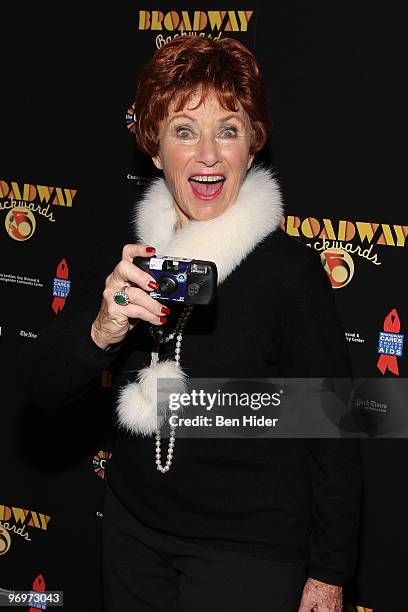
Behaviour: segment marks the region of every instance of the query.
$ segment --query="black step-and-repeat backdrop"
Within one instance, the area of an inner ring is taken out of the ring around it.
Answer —
[[[268,88],[274,128],[270,143],[260,159],[274,165],[287,204],[282,228],[318,251],[332,283],[356,373],[368,386],[367,413],[378,414],[375,391],[378,380],[407,377],[405,334],[407,328],[406,255],[408,216],[405,205],[405,103],[402,81],[404,35],[402,18],[389,7],[378,13],[373,5],[351,6],[276,0],[270,4],[234,1],[226,5],[210,2],[123,2],[118,5],[57,4],[52,7],[14,8],[12,17],[4,22],[2,85],[0,192],[0,335],[2,346],[0,513],[0,588],[8,590],[64,590],[64,610],[102,610],[99,559],[105,470],[111,456],[112,416],[109,401],[110,372],[101,373],[100,388],[80,404],[53,415],[26,407],[20,390],[26,373],[20,358],[21,350],[38,339],[48,325],[58,325],[65,311],[75,304],[90,261],[106,269],[107,262],[119,260],[123,244],[130,240],[130,214],[134,203],[155,172],[152,163],[137,153],[132,135],[134,84],[140,66],[160,47],[176,36],[234,37],[245,43],[258,56]],[[405,610],[405,573],[408,539],[405,527],[407,506],[402,497],[408,443],[403,439],[378,439],[374,418],[363,439],[365,486],[359,567],[346,595],[352,609],[374,608],[378,612]]]

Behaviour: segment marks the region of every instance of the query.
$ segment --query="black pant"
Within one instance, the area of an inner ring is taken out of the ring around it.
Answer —
[[[105,612],[144,612],[148,611],[167,612],[297,612],[306,575],[305,565],[301,563],[275,562],[259,559],[243,554],[221,550],[193,543],[175,536],[168,536],[147,528],[135,519],[123,506],[108,485],[106,491],[103,524],[103,580]]]

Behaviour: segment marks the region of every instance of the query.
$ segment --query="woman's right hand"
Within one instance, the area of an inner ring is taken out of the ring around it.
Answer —
[[[101,307],[91,329],[91,336],[93,340],[100,348],[105,349],[110,345],[121,342],[136,323],[131,319],[141,319],[156,325],[161,325],[167,321],[163,315],[167,314],[171,311],[147,294],[158,287],[154,278],[133,264],[132,261],[135,256],[150,257],[155,255],[155,249],[146,245],[136,244],[128,244],[123,248],[121,260],[106,280]],[[125,306],[116,305],[113,295],[127,285],[126,292],[129,297],[129,304]]]

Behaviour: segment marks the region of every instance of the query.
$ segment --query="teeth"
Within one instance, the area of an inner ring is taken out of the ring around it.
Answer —
[[[190,177],[190,180],[193,180],[199,182],[216,182],[222,180],[224,180],[224,177],[220,175],[215,175],[217,176],[194,176]]]

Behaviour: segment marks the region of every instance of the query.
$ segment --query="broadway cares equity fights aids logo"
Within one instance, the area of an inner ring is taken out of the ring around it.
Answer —
[[[330,279],[332,285],[334,289],[342,288],[349,284],[354,274],[354,257],[362,258],[376,266],[382,265],[376,247],[376,245],[405,248],[408,231],[408,226],[383,224],[385,223],[344,220],[333,220],[329,218],[318,219],[313,217],[300,218],[295,216],[288,216],[281,219],[281,228],[289,235],[310,240],[305,244],[319,252],[325,269]]]
[[[173,10],[165,11],[154,10],[156,11],[139,10],[138,29],[142,31],[150,31],[155,34],[156,47],[159,48],[177,36],[199,36],[211,38],[216,40],[220,38],[224,32],[231,33],[247,32],[249,25],[253,19],[254,10],[185,10],[181,11]]]
[[[403,356],[404,338],[404,334],[399,333],[401,326],[400,319],[397,311],[394,307],[386,316],[383,323],[383,330],[379,332],[378,345],[378,354],[380,355],[377,362],[377,367],[384,376],[387,371],[395,375],[399,377],[399,370],[397,358]]]
[[[51,516],[32,510],[11,506],[4,505],[0,504],[0,556],[5,554],[10,550],[12,542],[12,536],[18,536],[27,541],[31,541],[30,531],[26,531],[26,527],[33,527],[43,531],[47,530]]]
[[[0,180],[0,212],[5,210],[5,228],[9,236],[13,239],[20,242],[26,241],[34,235],[37,224],[38,216],[51,222],[55,222],[54,214],[58,207],[72,207],[73,201],[77,193],[77,189],[22,183],[11,181]]]
[[[66,300],[71,288],[71,282],[69,279],[69,269],[65,257],[59,263],[56,270],[56,275],[53,280],[53,289],[52,296],[53,294],[52,309],[57,316],[64,308]]]

